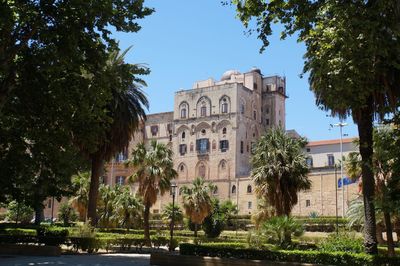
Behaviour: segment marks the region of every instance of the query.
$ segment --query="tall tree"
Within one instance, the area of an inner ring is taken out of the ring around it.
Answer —
[[[253,155],[251,159],[252,169],[251,176],[256,186],[256,190],[260,197],[265,197],[270,205],[274,207],[277,216],[289,216],[293,207],[298,201],[298,192],[304,190],[310,189],[311,183],[307,176],[309,169],[306,163],[306,156],[303,151],[306,143],[305,139],[301,138],[293,138],[286,134],[283,130],[278,128],[267,131],[258,141]]]
[[[375,115],[383,115],[395,107],[398,102],[400,91],[398,87],[400,79],[400,45],[398,41],[400,33],[400,4],[398,0],[378,1],[374,0],[338,1],[325,0],[315,1],[291,0],[283,1],[245,0],[232,0],[237,8],[239,18],[248,26],[251,19],[256,18],[257,37],[263,41],[262,51],[269,43],[268,36],[272,34],[271,24],[279,22],[285,26],[281,37],[298,33],[298,40],[306,43],[305,65],[304,72],[310,74],[309,78],[310,86],[316,97],[316,103],[321,109],[330,110],[332,114],[344,118],[351,114],[358,127],[362,165],[363,192],[365,211],[365,226],[364,241],[366,253],[377,254],[374,197],[374,177],[372,169],[372,125]]]
[[[143,205],[140,199],[130,192],[130,188],[125,186],[121,188],[121,192],[115,199],[114,205],[116,206],[116,214],[118,221],[121,226],[126,228],[129,233],[129,230],[135,223],[138,224],[140,220],[143,213]]]
[[[150,245],[149,218],[151,206],[155,204],[157,200],[157,195],[159,194],[163,195],[170,187],[170,181],[176,177],[177,173],[173,167],[173,162],[172,158],[173,154],[169,147],[164,144],[151,141],[147,149],[144,143],[138,144],[132,152],[132,157],[127,161],[127,165],[131,166],[135,169],[133,175],[129,177],[129,182],[138,182],[138,194],[142,197],[144,206],[144,234],[146,245]]]
[[[115,206],[120,207],[116,203],[117,196],[121,194],[121,187],[118,185],[113,187],[111,186],[102,184],[99,188],[98,212],[99,218],[99,222],[100,226],[108,228],[109,227],[113,225],[113,221],[112,217],[115,216]]]
[[[92,80],[93,86],[107,86],[111,93],[111,98],[104,107],[109,118],[112,122],[107,126],[105,126],[102,136],[97,139],[97,146],[95,150],[91,151],[82,140],[78,139],[77,142],[83,152],[87,152],[91,162],[91,176],[88,205],[88,217],[93,225],[97,224],[97,201],[99,185],[99,179],[102,173],[104,162],[109,160],[118,153],[128,148],[129,143],[135,132],[146,117],[143,107],[148,107],[148,102],[140,87],[147,85],[142,79],[135,77],[138,75],[148,74],[149,70],[145,66],[129,64],[124,62],[124,57],[129,50],[129,48],[121,54],[116,49],[109,53],[109,59],[101,75],[93,76]]]
[[[183,200],[183,206],[185,210],[186,214],[195,225],[195,229],[194,236],[197,237],[198,225],[201,225],[206,217],[211,213],[213,209],[212,198],[212,193],[216,187],[211,183],[206,183],[203,178],[197,177],[192,183],[191,187],[185,186],[181,187],[180,191],[182,192]]]

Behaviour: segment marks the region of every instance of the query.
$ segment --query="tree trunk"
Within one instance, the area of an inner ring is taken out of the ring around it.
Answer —
[[[359,136],[359,145],[362,167],[362,183],[364,206],[364,216],[365,220],[364,235],[364,240],[365,252],[369,254],[377,254],[376,224],[374,201],[375,180],[372,167],[373,143],[372,133],[373,129],[373,123],[372,98],[370,97],[367,102],[367,107],[361,109],[357,121]]]
[[[36,225],[40,225],[40,224],[43,220],[44,213],[43,212],[43,206],[39,206],[39,205],[35,207],[35,219],[34,224]]]
[[[91,220],[90,221],[91,225],[96,226],[97,224],[97,203],[99,184],[99,179],[102,172],[103,162],[102,156],[99,154],[94,154],[91,158],[92,162],[91,169],[91,177],[89,195],[87,211],[87,218]]]
[[[388,250],[388,256],[393,257],[395,254],[393,237],[393,233],[391,221],[390,214],[389,212],[385,211],[384,213],[384,217],[386,229],[387,244]]]
[[[149,204],[145,204],[144,215],[144,235],[145,245],[147,246],[151,246],[150,235],[150,231],[149,233],[150,228],[149,223],[150,205]]]
[[[198,229],[198,225],[196,222],[195,225],[194,237],[197,238],[198,234],[198,231],[197,233]]]

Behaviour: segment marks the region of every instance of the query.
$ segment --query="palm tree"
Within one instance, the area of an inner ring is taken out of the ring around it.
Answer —
[[[311,183],[307,175],[309,170],[306,161],[306,157],[303,151],[306,141],[301,138],[292,138],[285,133],[282,129],[271,129],[262,136],[258,142],[254,154],[251,159],[251,163],[253,167],[251,174],[253,180],[256,185],[256,190],[260,197],[264,197],[274,207],[276,215],[281,216],[285,215],[289,216],[293,207],[298,201],[298,192],[304,190],[310,189]]]
[[[198,176],[192,183],[191,187],[184,186],[180,188],[183,196],[183,206],[185,210],[186,214],[195,225],[195,229],[194,236],[197,237],[198,225],[203,223],[204,219],[211,213],[213,207],[212,203],[212,199],[211,195],[215,188],[215,186],[211,183],[206,183],[204,179]]]
[[[146,117],[143,106],[148,107],[148,102],[141,88],[146,85],[144,81],[134,76],[138,74],[148,74],[148,69],[138,65],[128,64],[124,62],[124,57],[129,50],[129,48],[121,54],[117,51],[111,51],[109,58],[104,70],[108,77],[112,77],[112,82],[109,83],[111,95],[110,100],[105,107],[105,109],[111,121],[109,125],[107,126],[103,135],[98,141],[98,145],[94,152],[90,152],[84,143],[80,145],[82,150],[88,153],[91,163],[91,176],[88,207],[88,217],[94,226],[97,222],[97,215],[96,211],[99,183],[99,177],[101,176],[103,167],[105,161],[109,161],[115,154],[128,148],[129,143],[134,133],[138,128],[140,123],[143,122]]]
[[[303,226],[292,217],[284,216],[275,216],[266,221],[263,225],[263,229],[266,235],[271,236],[276,243],[282,248],[286,248],[290,246],[292,242],[291,241],[292,236],[301,236],[304,232]]]
[[[138,144],[132,153],[132,157],[126,164],[133,167],[134,171],[133,175],[129,177],[129,182],[138,182],[138,193],[143,199],[144,207],[144,235],[146,244],[150,246],[149,220],[150,210],[151,206],[155,204],[158,194],[164,195],[163,194],[170,189],[170,181],[176,177],[177,173],[173,167],[173,162],[172,158],[173,154],[170,148],[164,144],[151,141],[148,150],[143,142]]]
[[[174,222],[177,223],[182,223],[183,219],[183,215],[182,211],[179,206],[176,205],[172,206],[172,203],[168,203],[163,209],[161,217],[163,221],[167,223],[170,227],[170,229],[171,229],[173,225],[172,222],[172,215],[174,215]]]
[[[115,200],[115,206],[117,206],[116,212],[119,222],[121,226],[126,228],[128,232],[134,223],[140,221],[143,210],[143,205],[139,198],[138,198],[129,191],[131,190],[127,187],[123,187],[121,191]]]
[[[115,213],[114,206],[118,206],[115,202],[117,198],[118,194],[119,196],[121,192],[121,187],[117,185],[117,186],[112,187],[108,185],[104,185],[102,184],[99,189],[99,201],[98,206],[99,218],[99,222],[101,226],[108,228],[112,223],[111,219],[114,215]]]
[[[72,179],[72,183],[73,189],[75,192],[74,196],[71,199],[71,203],[78,211],[80,220],[84,221],[86,220],[87,210],[87,206],[89,194],[90,180],[90,172],[86,172],[82,173],[79,172],[78,174],[73,176]]]
[[[274,209],[268,202],[265,198],[262,198],[258,200],[257,205],[257,211],[252,214],[251,219],[255,226],[255,229],[258,230],[261,224],[269,218],[273,216],[274,216]]]

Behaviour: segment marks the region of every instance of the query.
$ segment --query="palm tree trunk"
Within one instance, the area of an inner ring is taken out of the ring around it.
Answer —
[[[369,254],[377,254],[376,224],[374,201],[374,196],[375,182],[372,168],[373,142],[372,133],[373,129],[372,120],[373,122],[372,100],[371,96],[368,101],[367,106],[360,111],[357,123],[359,135],[359,144],[362,166],[362,183],[364,206],[364,216],[365,220],[364,235],[364,240],[365,252]]]
[[[385,241],[382,234],[383,232],[383,225],[381,223],[377,223],[376,226],[376,236],[378,244],[381,244],[382,245],[387,243]]]
[[[387,244],[388,250],[388,256],[393,257],[395,254],[394,246],[393,233],[391,221],[390,214],[388,211],[384,211],[384,217],[386,229]]]
[[[194,237],[197,238],[198,234],[197,230],[198,232],[198,224],[197,223],[193,224],[195,225]]]
[[[144,238],[146,247],[151,245],[149,227],[149,223],[150,205],[149,204],[145,204],[144,215]]]
[[[97,224],[97,203],[99,184],[99,178],[101,174],[103,166],[103,160],[101,155],[97,153],[98,154],[94,154],[91,158],[92,162],[91,169],[91,177],[89,195],[87,212],[87,216],[90,221],[91,225],[96,226]]]

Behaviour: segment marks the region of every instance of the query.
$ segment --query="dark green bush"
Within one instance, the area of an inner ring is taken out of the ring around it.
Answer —
[[[257,260],[265,260],[287,262],[312,263],[314,264],[343,265],[361,266],[368,265],[400,265],[400,257],[392,258],[388,258],[380,256],[373,256],[365,254],[357,254],[346,252],[332,252],[310,251],[291,250],[291,251],[278,250],[274,251],[270,250],[245,249],[241,248],[224,247],[205,245],[197,245],[185,243],[180,244],[180,254],[185,255],[207,256],[214,257],[220,257]]]
[[[56,227],[42,226],[38,228],[37,229],[37,234],[39,242],[40,243],[51,246],[58,246],[66,242],[69,232],[67,229]]]

